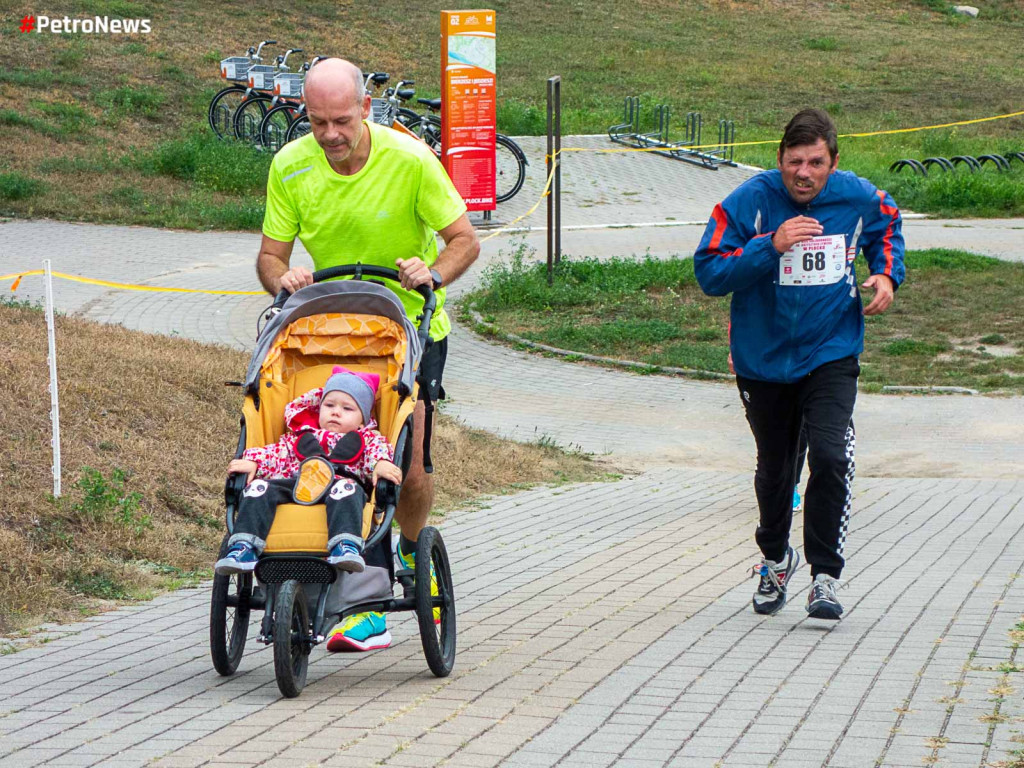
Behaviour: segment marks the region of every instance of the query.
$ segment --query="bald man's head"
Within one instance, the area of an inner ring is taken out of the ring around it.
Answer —
[[[347,95],[360,102],[365,93],[364,80],[361,70],[356,66],[347,60],[335,58],[329,58],[320,61],[308,71],[304,83],[304,93],[307,105],[311,98],[315,101],[332,94]]]
[[[368,139],[365,135],[363,122],[370,114],[371,100],[364,87],[361,70],[350,62],[340,59],[327,59],[317,63],[305,76],[304,96],[312,133],[334,169],[340,173],[348,173],[353,163],[357,166],[368,156]]]

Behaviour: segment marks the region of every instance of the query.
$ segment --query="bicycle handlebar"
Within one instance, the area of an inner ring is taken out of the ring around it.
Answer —
[[[264,46],[269,45],[277,45],[277,40],[264,40],[258,44],[258,46],[254,49],[250,46],[250,57],[256,60],[262,61],[260,54]]]

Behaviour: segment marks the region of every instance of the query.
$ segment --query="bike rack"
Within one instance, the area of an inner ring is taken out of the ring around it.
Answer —
[[[1024,165],[1024,152],[1009,152],[1005,154],[990,153],[978,156],[960,155],[949,158],[941,157],[930,157],[920,161],[910,158],[906,158],[895,161],[889,167],[888,171],[898,173],[904,168],[908,168],[922,176],[928,176],[928,169],[936,167],[944,172],[955,172],[960,165],[965,166],[972,173],[982,170],[985,163],[991,163],[997,171],[1010,171],[1012,161],[1016,159]]]
[[[704,150],[694,149],[701,146],[703,120],[700,111],[687,112],[683,140],[675,141],[670,140],[671,108],[668,104],[657,104],[652,111],[655,130],[645,132],[641,130],[641,119],[642,105],[638,96],[629,96],[624,101],[624,115],[622,123],[610,126],[608,130],[609,138],[614,142],[641,149],[650,149],[653,153],[692,163],[714,171],[721,165],[735,166],[732,144],[735,140],[735,126],[732,120],[720,120],[718,128],[718,147]]]

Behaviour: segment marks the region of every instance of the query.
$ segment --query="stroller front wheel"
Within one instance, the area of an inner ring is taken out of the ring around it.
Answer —
[[[248,629],[250,613],[250,602],[252,594],[252,574],[238,574],[233,576],[223,575],[215,575],[212,590],[210,624],[210,649],[214,668],[221,676],[230,676],[237,670],[244,651]],[[226,543],[222,546],[221,557],[226,553]]]
[[[274,605],[273,641],[275,674],[279,688],[285,697],[293,698],[299,695],[306,682],[310,649],[310,624],[306,599],[302,586],[298,581],[290,580],[281,584]]]
[[[423,649],[430,670],[438,677],[447,677],[454,667],[456,647],[456,625],[455,602],[451,572],[447,552],[439,531],[432,527],[425,527],[418,536],[415,572],[415,605]],[[432,596],[432,566],[437,586],[437,594]],[[439,614],[439,621],[435,622],[435,607]]]

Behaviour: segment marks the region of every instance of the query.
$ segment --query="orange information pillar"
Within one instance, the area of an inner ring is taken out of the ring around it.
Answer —
[[[496,33],[495,14],[493,10],[441,11],[442,97],[442,163],[470,211],[490,211],[496,208],[495,191],[496,177],[495,154],[496,114]]]

